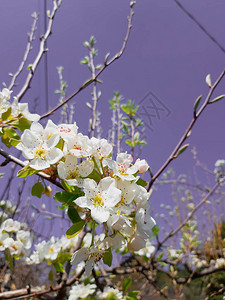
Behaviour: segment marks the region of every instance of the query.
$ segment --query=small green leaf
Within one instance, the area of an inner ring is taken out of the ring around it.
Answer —
[[[86,222],[82,220],[83,221],[80,221],[74,224],[67,230],[66,235],[68,239],[69,237],[69,239],[74,237],[75,236],[81,231],[84,226]]]
[[[127,292],[132,282],[132,279],[130,278],[126,278],[123,282],[122,286],[123,292]]]
[[[53,265],[55,268],[56,272],[63,273],[65,270],[63,266],[60,262],[56,262],[58,263],[54,263]]]
[[[21,115],[23,117],[21,117],[18,119],[12,122],[11,124],[22,132],[26,129],[29,129],[31,125],[31,121],[27,120],[27,119]]]
[[[55,200],[60,202],[69,206],[70,205],[74,204],[74,200],[81,196],[80,194],[75,194],[69,193],[65,191],[61,192],[59,192],[55,194],[54,199]]]
[[[125,141],[126,143],[127,144],[132,147],[133,147],[133,142],[131,140],[127,140]]]
[[[156,225],[152,228],[152,231],[154,235],[158,235],[159,231],[159,227],[160,226]]]
[[[71,259],[72,254],[70,253],[63,252],[65,253],[63,253],[61,252],[58,257],[58,261],[59,260],[61,264],[63,264]]]
[[[188,148],[189,144],[186,144],[180,148],[177,153],[174,157],[175,158],[176,158],[181,154]]]
[[[139,292],[140,291],[132,291],[128,293],[128,296],[129,300],[138,300],[137,296]]]
[[[48,277],[49,281],[53,281],[53,270],[50,270]]]
[[[32,72],[32,64],[29,64],[27,68],[27,70],[31,70]]]
[[[104,60],[104,64],[106,65],[109,57],[110,55],[110,53],[107,53]]]
[[[95,180],[97,182],[99,182],[101,178],[101,174],[100,174],[94,169],[91,174],[88,175],[88,178]]]
[[[44,190],[44,189],[43,185],[39,182],[35,184],[34,184],[32,188],[31,194],[33,195],[31,196],[37,196],[35,197],[41,198],[42,194]]]
[[[141,186],[144,187],[147,185],[147,182],[140,178],[139,178],[137,182],[136,183],[136,184]]]
[[[70,206],[68,209],[67,213],[70,219],[73,223],[77,223],[77,222],[81,221],[81,219],[76,209],[75,208],[75,207]]]
[[[28,166],[27,166],[22,169],[18,171],[17,176],[19,178],[27,177],[28,176],[38,173],[38,171],[33,169]]]
[[[222,95],[220,96],[216,98],[215,98],[208,103],[214,103],[221,100],[225,97],[225,95]]]
[[[86,47],[89,48],[90,46],[88,41],[86,41],[82,44]]]
[[[93,47],[96,43],[95,37],[93,36],[91,36],[90,41],[90,46]]]
[[[163,257],[163,253],[162,251],[158,257],[157,258],[158,263],[162,258]]]
[[[11,114],[11,105],[6,112],[2,113],[1,117],[2,121],[4,121],[8,119]]]
[[[80,61],[80,64],[88,64],[89,62],[89,58],[90,57],[86,56]]]
[[[107,249],[103,255],[103,260],[104,264],[108,265],[110,267],[112,264],[112,257],[113,259],[111,249],[110,247],[109,249]]]
[[[199,105],[202,98],[202,95],[200,95],[196,100],[194,106],[194,116],[196,116],[196,113]]]
[[[75,186],[71,186],[67,183],[65,181],[61,181],[61,184],[66,191],[72,194],[80,194],[80,196],[83,196],[84,194],[81,190],[81,189]]]

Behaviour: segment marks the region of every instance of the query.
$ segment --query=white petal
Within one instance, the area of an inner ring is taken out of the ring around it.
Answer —
[[[39,146],[40,144],[41,146],[42,141],[40,139],[38,135],[31,131],[26,129],[22,135],[21,138],[22,143],[26,146],[24,147],[30,148],[34,148]]]
[[[38,133],[42,134],[44,129],[43,130],[43,126],[39,123],[37,122],[33,122],[31,125],[30,130],[35,132]]]
[[[93,219],[99,223],[102,223],[107,221],[110,215],[109,211],[105,209],[102,207],[95,207],[91,209],[91,215]]]
[[[50,167],[50,164],[45,160],[38,158],[33,159],[30,163],[29,162],[30,167],[36,170],[42,170]]]
[[[80,263],[82,261],[86,260],[88,258],[89,254],[88,250],[86,248],[82,248],[78,250],[72,255],[71,262],[72,265],[76,265]]]
[[[63,157],[63,153],[60,149],[56,148],[54,148],[50,150],[46,155],[46,160],[47,160],[49,164],[53,164],[57,162]]]
[[[73,202],[80,207],[85,208],[89,208],[90,210],[93,206],[92,201],[87,198],[85,197],[87,196],[83,196],[78,198]]]
[[[92,258],[86,262],[85,268],[85,272],[87,276],[90,276],[91,272],[94,267],[94,258]]]
[[[50,148],[55,147],[58,143],[60,138],[59,134],[53,133],[55,134],[51,134],[53,135],[47,137],[47,146]]]
[[[78,167],[78,170],[81,177],[85,177],[87,176],[93,171],[94,165],[93,161],[88,161],[87,160],[83,161]]]

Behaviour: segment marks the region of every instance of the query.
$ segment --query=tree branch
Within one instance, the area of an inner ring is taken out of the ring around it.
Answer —
[[[197,120],[208,104],[210,104],[210,99],[215,89],[224,76],[225,74],[225,69],[220,75],[216,81],[213,86],[211,86],[208,94],[203,104],[197,113],[194,113],[194,116],[185,132],[167,160],[157,172],[151,179],[148,185],[147,191],[149,191],[155,181],[167,167],[177,156],[179,150],[182,145],[188,137],[190,134],[192,128]]]
[[[92,77],[88,80],[77,90],[70,96],[61,103],[51,110],[41,116],[41,119],[45,118],[52,114],[68,102],[74,97],[91,84],[91,83],[96,82],[101,73],[109,66],[115,61],[121,57],[124,52],[125,51],[128,39],[129,38],[132,26],[132,19],[134,14],[133,5],[134,4],[130,5],[130,14],[128,18],[128,26],[126,35],[121,48],[119,52],[108,62],[106,61],[104,62],[104,66],[96,73],[94,77]]]
[[[58,9],[61,4],[61,1],[55,0],[53,0],[53,8],[51,14],[48,15],[49,21],[47,28],[47,29],[44,35],[40,37],[40,44],[39,51],[34,62],[30,65],[30,68],[29,73],[25,82],[22,88],[16,96],[19,102],[22,98],[26,92],[30,87],[30,84],[32,80],[37,67],[43,55],[49,49],[45,49],[45,45],[47,40],[51,34],[52,32],[53,21],[55,16]]]

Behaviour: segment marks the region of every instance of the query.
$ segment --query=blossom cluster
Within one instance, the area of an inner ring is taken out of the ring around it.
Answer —
[[[1,224],[0,229],[0,251],[7,251],[12,255],[15,257],[23,257],[25,256],[32,245],[32,239],[30,233],[30,231],[24,230],[25,224],[23,224],[17,221],[15,221],[9,218],[10,219],[7,219]]]
[[[67,230],[67,237],[72,238],[88,225],[92,228],[92,239],[90,245],[76,251],[72,257],[71,262],[75,265],[82,261],[86,261],[86,273],[89,274],[95,263],[101,259],[110,266],[111,249],[117,249],[121,248],[135,252],[146,247],[146,242],[151,236],[155,221],[149,214],[149,207],[148,200],[150,195],[144,187],[147,183],[139,176],[147,171],[149,167],[146,161],[138,159],[134,162],[132,156],[127,153],[119,153],[114,161],[112,157],[113,146],[105,139],[90,138],[79,132],[76,123],[55,125],[50,119],[44,128],[39,122],[40,116],[36,114],[30,114],[27,103],[19,104],[16,98],[10,104],[11,91],[5,88],[0,93],[1,139],[8,147],[13,146],[20,150],[27,161],[25,167],[17,173],[23,177],[42,171],[46,173],[55,180],[59,180],[66,191],[55,194],[55,199],[63,203],[64,207],[68,206],[68,214],[73,223],[72,227]],[[42,261],[54,261],[63,247],[58,239],[51,238],[48,242],[44,241],[35,246],[35,251],[26,259],[28,263],[38,263]],[[103,223],[104,237],[95,240],[95,232],[97,225],[101,226]],[[18,129],[23,132],[20,137],[14,129]],[[8,233],[3,230],[3,235],[8,238]],[[68,198],[73,200],[68,203]],[[21,251],[17,249],[16,254]]]
[[[8,90],[7,88],[3,88],[1,92],[0,93],[0,118],[4,120],[3,114],[7,112],[8,110],[10,117],[11,118],[7,118],[7,122],[1,122],[1,125],[9,123],[13,120],[15,120],[22,116],[28,120],[33,122],[34,121],[39,121],[40,117],[38,114],[33,114],[29,112],[27,103],[19,103],[17,98],[15,97],[14,96],[14,100],[11,104],[10,101],[12,91]]]
[[[22,151],[24,157],[28,160],[27,165],[20,173],[29,169],[36,171],[43,171],[49,174],[55,178],[59,178],[63,182],[69,187],[76,187],[76,194],[73,203],[69,204],[75,208],[78,215],[77,223],[81,224],[81,229],[89,222],[93,222],[94,229],[97,224],[104,224],[105,228],[105,239],[96,245],[92,243],[91,247],[78,250],[74,255],[71,262],[75,265],[84,259],[87,263],[87,273],[89,274],[91,269],[96,261],[103,257],[105,252],[112,248],[117,248],[124,245],[131,251],[137,251],[145,247],[146,241],[151,237],[152,229],[155,224],[154,220],[149,214],[149,207],[148,200],[150,195],[143,186],[147,183],[141,179],[139,175],[145,173],[149,167],[146,161],[138,159],[133,163],[132,155],[125,153],[121,153],[117,155],[116,160],[112,159],[113,146],[104,139],[90,138],[79,132],[76,123],[72,124],[64,124],[56,125],[50,119],[44,128],[39,122],[32,122],[30,129],[25,129],[21,136],[21,140],[16,147]],[[72,232],[71,237],[78,232]]]

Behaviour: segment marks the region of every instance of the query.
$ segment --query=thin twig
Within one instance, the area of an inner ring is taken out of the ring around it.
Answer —
[[[23,161],[9,154],[2,149],[0,147],[0,155],[8,159],[13,162],[22,167],[25,167],[26,165]],[[57,181],[56,180],[51,178],[52,177],[43,172],[37,172],[39,173],[34,173],[37,175],[48,181],[61,188],[62,188],[61,184]]]
[[[199,203],[188,215],[184,221],[174,230],[169,233],[162,241],[158,243],[158,245],[155,250],[151,257],[151,261],[153,259],[163,244],[170,238],[179,232],[187,223],[193,216],[200,207],[211,197],[216,190],[221,184],[221,183],[225,181],[225,177],[218,182],[214,186],[210,191]]]
[[[220,75],[214,84],[214,85],[211,86],[208,94],[204,102],[200,108],[198,112],[194,113],[193,119],[191,121],[183,136],[182,136],[180,140],[174,149],[171,154],[166,161],[153,177],[151,179],[148,186],[147,191],[149,191],[155,181],[162,173],[172,161],[176,158],[177,158],[177,154],[180,148],[185,141],[188,137],[190,133],[192,128],[197,120],[208,104],[210,104],[210,99],[215,89],[224,76],[225,74],[225,69]]]
[[[19,92],[16,97],[17,97],[18,101],[20,101],[29,88],[35,72],[37,67],[40,62],[43,55],[49,49],[46,49],[46,42],[52,32],[53,21],[57,11],[61,3],[61,1],[55,0],[53,0],[53,7],[52,12],[48,15],[49,21],[45,34],[40,37],[40,44],[39,51],[34,61],[30,66],[30,69],[25,82],[23,86]]]
[[[94,77],[92,77],[88,80],[77,90],[70,96],[61,103],[59,104],[54,108],[41,116],[41,119],[45,118],[52,114],[64,105],[74,97],[91,84],[91,83],[96,82],[101,73],[109,66],[114,62],[121,57],[124,52],[125,51],[128,39],[129,38],[132,26],[132,19],[134,14],[133,5],[131,5],[130,10],[130,14],[128,18],[128,27],[126,35],[121,48],[120,50],[109,62],[105,61],[104,65],[98,72]]]
[[[13,88],[16,84],[16,80],[23,70],[26,62],[27,62],[28,57],[29,53],[32,49],[32,45],[31,47],[32,42],[34,39],[34,34],[37,28],[36,26],[37,24],[38,18],[38,14],[34,12],[32,15],[33,19],[32,28],[31,26],[31,31],[32,32],[28,33],[28,40],[26,48],[22,61],[19,66],[18,70],[16,72],[12,77],[11,82],[8,88],[10,90],[14,89]]]

